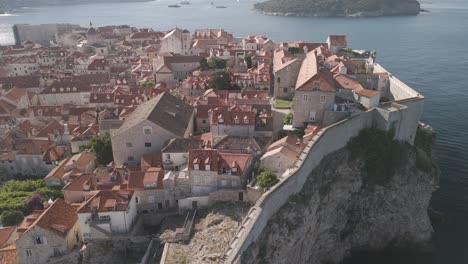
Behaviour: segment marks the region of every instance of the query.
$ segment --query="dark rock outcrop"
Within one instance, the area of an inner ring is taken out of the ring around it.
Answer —
[[[353,250],[379,250],[388,247],[427,247],[430,243],[433,230],[427,211],[432,193],[436,190],[438,183],[438,175],[435,167],[429,172],[424,172],[417,168],[415,149],[408,149],[407,161],[398,168],[392,177],[382,185],[375,184],[365,180],[373,175],[366,175],[363,162],[359,160],[350,161],[348,150],[343,149],[325,157],[320,164],[309,176],[301,192],[290,197],[288,202],[270,219],[258,240],[242,255],[242,263],[338,263]]]

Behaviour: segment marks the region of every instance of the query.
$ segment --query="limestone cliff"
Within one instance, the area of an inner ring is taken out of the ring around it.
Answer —
[[[432,192],[437,188],[438,179],[435,167],[426,172],[419,169],[416,163],[416,150],[409,148],[405,160],[385,182],[368,181],[376,175],[367,175],[363,161],[359,159],[349,160],[349,150],[343,149],[326,156],[320,164],[309,176],[301,192],[289,198],[289,202],[282,207],[269,221],[258,240],[250,246],[242,257],[242,263],[338,263],[353,250],[378,250],[389,246],[400,247],[416,247],[427,246],[430,242],[433,230],[427,212]]]

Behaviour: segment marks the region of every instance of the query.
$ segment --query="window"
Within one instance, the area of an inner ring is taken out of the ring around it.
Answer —
[[[32,255],[32,251],[30,249],[26,249],[25,252],[25,253],[27,257],[31,257]]]
[[[222,188],[223,187],[227,186],[227,180],[222,180],[221,183]]]
[[[151,143],[150,142],[146,142],[145,145],[145,147],[151,147]]]
[[[127,147],[132,147],[132,143],[128,142],[126,144]]]
[[[132,156],[128,156],[128,159],[126,160],[130,161],[134,161],[134,157]]]
[[[306,102],[308,101],[308,95],[303,95],[303,101]]]
[[[199,164],[194,164],[194,168],[195,170],[199,170]]]
[[[34,244],[39,244],[37,245],[42,244],[48,244],[46,243],[46,239],[45,237],[41,237],[37,236],[35,237],[34,238]]]
[[[212,170],[211,169],[211,168],[210,164],[206,164],[205,166],[205,170],[208,171]]]
[[[154,203],[155,201],[155,197],[153,196],[148,196],[148,203]]]
[[[287,93],[288,92],[288,88],[283,88],[283,93]]]
[[[313,84],[313,90],[318,90],[320,86],[320,82],[316,81],[314,81]]]
[[[322,95],[321,97],[320,95],[320,101],[321,103],[325,103],[326,101],[326,96]]]
[[[203,124],[206,124],[206,120],[204,118],[202,121]]]
[[[135,203],[139,203],[139,198],[137,196],[135,199]]]
[[[166,159],[170,160],[171,159],[171,155],[169,154],[165,154],[166,158]]]
[[[239,183],[237,180],[233,180],[231,181],[232,187],[238,187]]]
[[[152,133],[152,128],[150,127],[145,127],[144,130],[144,134],[149,135],[153,134]]]

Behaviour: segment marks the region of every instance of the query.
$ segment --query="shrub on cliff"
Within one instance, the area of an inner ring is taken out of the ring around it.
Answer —
[[[365,164],[363,168],[366,172],[367,176],[364,180],[366,185],[383,185],[389,181],[394,174],[397,168],[400,167],[402,162],[407,155],[406,150],[407,150],[404,143],[394,140],[392,131],[388,132],[373,128],[369,129],[366,128],[360,131],[359,135],[351,139],[347,144],[347,148],[350,152],[350,156],[351,162],[361,158]]]
[[[258,186],[264,190],[268,189],[269,188],[278,182],[278,180],[277,176],[270,171],[268,170],[266,170],[257,175],[256,182]]]

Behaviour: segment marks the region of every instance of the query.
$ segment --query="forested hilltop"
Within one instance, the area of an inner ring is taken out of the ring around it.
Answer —
[[[268,1],[255,4],[255,9],[256,9],[263,13],[271,15],[308,16],[381,16],[404,15],[416,15],[421,11],[420,4],[417,0],[268,0]]]

